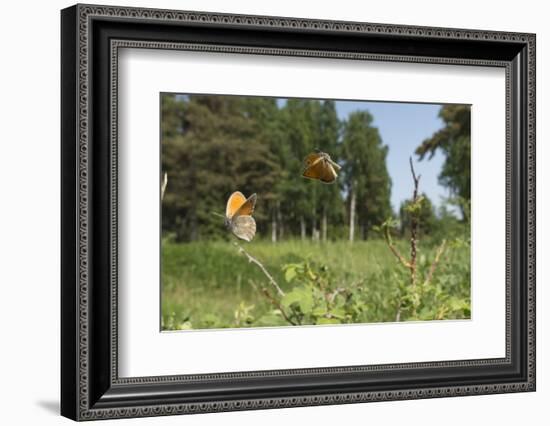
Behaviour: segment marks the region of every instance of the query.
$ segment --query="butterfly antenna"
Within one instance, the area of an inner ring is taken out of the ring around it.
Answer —
[[[212,214],[218,216],[222,218],[225,218],[225,216],[219,213],[215,212],[211,212]]]

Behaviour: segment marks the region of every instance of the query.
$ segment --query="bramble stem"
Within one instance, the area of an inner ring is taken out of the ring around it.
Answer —
[[[267,288],[260,284],[261,286],[261,293],[270,301],[272,305],[280,311],[283,317],[289,324],[293,325],[297,325],[293,320],[289,318],[285,311],[283,307],[280,303],[278,299],[277,299],[271,295]],[[258,292],[260,292],[260,291],[257,287],[252,280],[249,280],[250,285]]]
[[[411,259],[410,263],[411,277],[411,284],[415,289],[416,285],[416,275],[417,270],[416,266],[417,254],[418,232],[418,215],[413,213],[411,216]],[[410,157],[410,167],[414,182],[414,187],[412,203],[413,205],[417,202],[418,198],[418,189],[420,177],[416,175],[413,164],[412,157]]]
[[[410,264],[402,255],[398,250],[393,243],[389,230],[389,227],[385,227],[384,234],[385,240],[387,244],[391,251],[394,255],[403,265],[405,267],[410,270]]]
[[[239,253],[244,254],[250,262],[256,264],[261,270],[268,279],[269,281],[277,291],[280,296],[285,296],[285,294],[279,286],[275,280],[263,265],[260,261],[251,255],[243,248],[239,244],[235,242],[234,244],[238,249]]]

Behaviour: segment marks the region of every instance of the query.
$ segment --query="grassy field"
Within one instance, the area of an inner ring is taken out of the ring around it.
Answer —
[[[162,329],[210,328],[231,327],[239,326],[237,319],[245,313],[257,318],[269,313],[273,308],[269,301],[258,292],[258,285],[268,285],[266,277],[256,265],[249,263],[246,257],[230,242],[198,242],[181,244],[164,242],[162,250]],[[307,259],[319,267],[324,266],[329,272],[334,288],[356,286],[368,295],[368,321],[378,322],[394,320],[402,269],[383,240],[360,241],[352,244],[346,241],[330,242],[324,244],[298,240],[281,242],[274,244],[267,241],[255,241],[250,244],[243,243],[243,247],[252,255],[261,261],[285,292],[291,291],[294,283],[285,281],[284,265],[300,263]],[[438,267],[438,291],[455,304],[460,303],[459,312],[451,311],[439,315],[448,318],[460,318],[469,316],[469,246],[459,246],[449,249]],[[427,245],[421,248],[419,255],[419,268],[434,258],[436,247]],[[406,241],[397,241],[397,245],[406,255],[408,248]],[[439,303],[434,298],[432,304]]]

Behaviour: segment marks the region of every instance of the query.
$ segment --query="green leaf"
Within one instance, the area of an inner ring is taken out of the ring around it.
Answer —
[[[281,302],[283,306],[288,307],[294,304],[298,305],[302,313],[306,314],[311,313],[313,307],[314,301],[312,292],[308,289],[301,287],[299,287],[286,294],[282,299]]]
[[[301,295],[300,293],[300,289],[294,289],[283,296],[281,300],[281,304],[286,307],[289,307],[294,303],[300,300]]]
[[[254,322],[254,326],[268,326],[289,325],[284,319],[281,314],[279,310],[274,310],[264,315]]]
[[[342,308],[335,308],[337,309],[333,309],[330,311],[330,315],[339,319],[344,319],[346,314],[345,310]]]
[[[323,316],[327,314],[327,310],[325,306],[318,306],[312,310],[312,315],[319,317]]]
[[[296,276],[297,275],[295,267],[288,267],[285,271],[285,278],[286,282],[291,282]]]
[[[469,305],[466,300],[455,298],[451,298],[448,303],[451,310],[456,311],[469,310]]]

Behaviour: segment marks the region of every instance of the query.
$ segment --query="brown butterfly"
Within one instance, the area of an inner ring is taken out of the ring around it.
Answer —
[[[247,200],[240,191],[236,191],[231,194],[227,202],[224,222],[226,226],[235,236],[248,242],[252,240],[256,232],[256,222],[252,216],[257,198],[256,194],[252,194]]]
[[[337,173],[342,167],[332,160],[329,154],[319,151],[314,153],[310,153],[304,160],[304,168],[302,176],[306,178],[315,179],[328,184],[333,183],[337,177]]]

